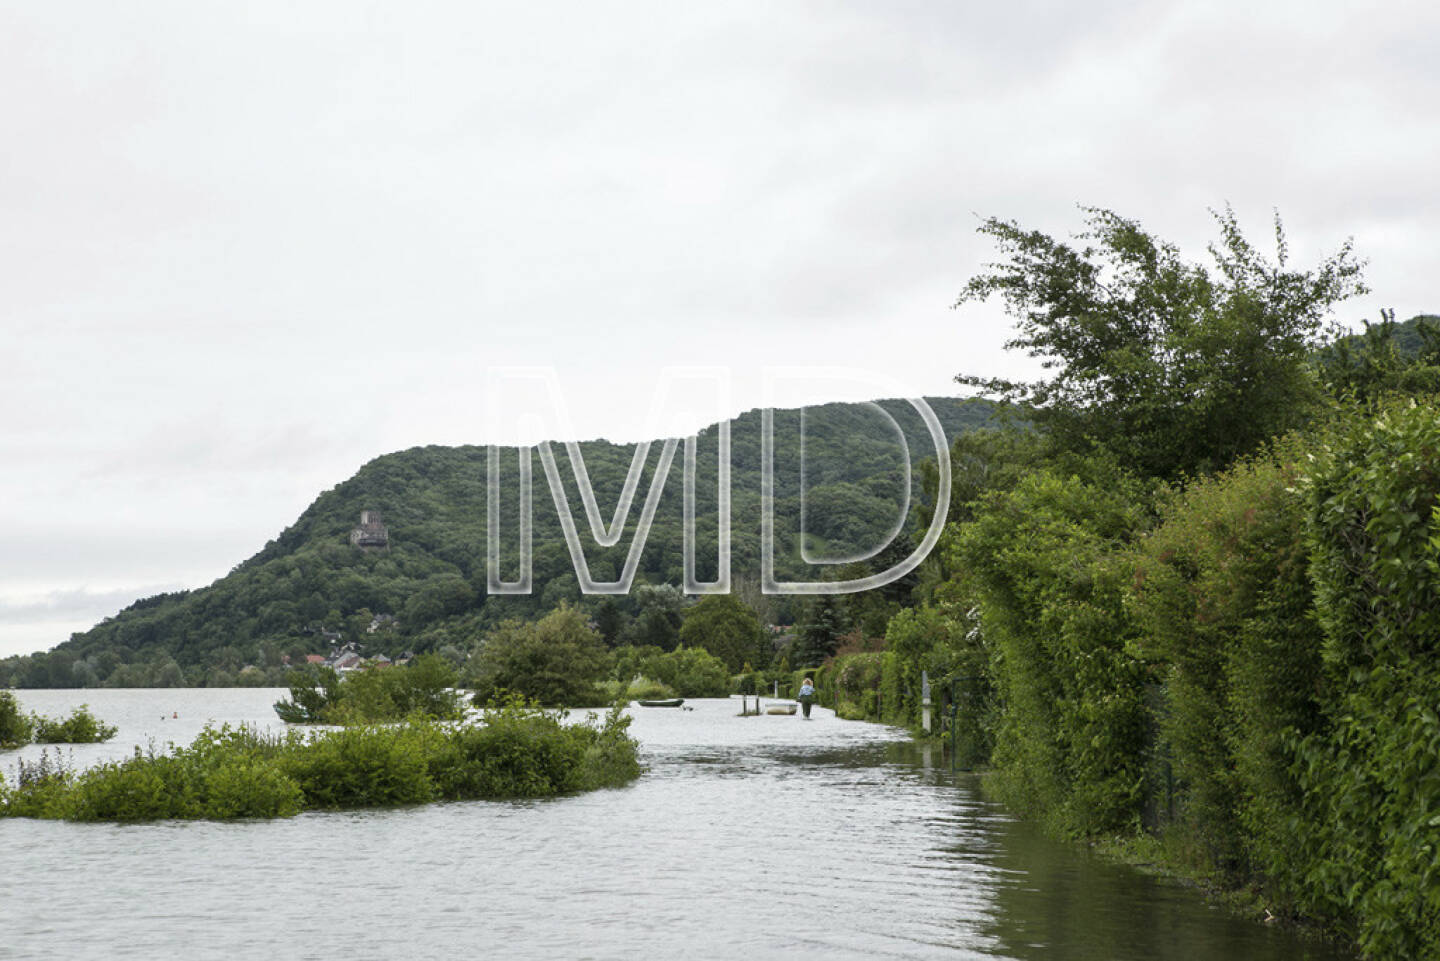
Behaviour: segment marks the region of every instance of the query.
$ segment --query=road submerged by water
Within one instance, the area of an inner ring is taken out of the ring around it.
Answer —
[[[644,953],[699,959],[827,958],[1064,959],[1068,961],[1339,961],[1351,955],[1288,930],[1233,917],[1188,888],[1099,860],[1079,846],[1054,843],[981,798],[972,775],[955,775],[896,728],[838,720],[821,708],[809,722],[797,716],[739,717],[740,699],[688,701],[689,710],[631,708],[647,772],[629,787],[545,801],[452,803],[376,811],[307,814],[269,822],[169,822],[120,826],[0,819],[0,959],[146,958],[203,959],[632,959]],[[285,691],[257,689],[17,691],[23,708],[57,716],[82,702],[121,730],[115,741],[66,750],[76,767],[125,756],[140,746],[186,743],[208,722],[281,727],[270,707]],[[37,758],[40,747],[0,755],[8,779],[18,758]]]

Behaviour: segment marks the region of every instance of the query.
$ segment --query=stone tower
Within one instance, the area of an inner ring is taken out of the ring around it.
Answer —
[[[380,512],[375,510],[363,510],[361,515],[360,525],[351,531],[350,542],[353,546],[369,549],[383,549],[388,547],[388,533],[387,529],[382,521]]]

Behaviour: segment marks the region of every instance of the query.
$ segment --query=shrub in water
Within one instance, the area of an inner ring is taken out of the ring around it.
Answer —
[[[38,761],[28,762],[22,760],[17,763],[17,777],[14,787],[0,795],[0,815],[19,817],[62,817],[61,806],[68,792],[72,777],[72,773],[59,754],[45,750]]]
[[[291,698],[274,704],[278,716],[288,723],[361,724],[396,721],[415,715],[442,720],[458,720],[464,716],[463,695],[453,689],[459,678],[448,662],[436,655],[421,655],[405,667],[372,668],[343,676],[326,667],[299,673],[290,684]]]
[[[357,727],[318,734],[301,750],[285,751],[280,758],[280,769],[297,783],[304,794],[306,808],[330,809],[413,804],[434,800],[436,789],[426,767],[427,742],[433,740],[434,729],[424,723],[395,728]]]
[[[616,706],[601,726],[561,723],[561,715],[512,702],[487,712],[483,723],[450,728],[418,719],[396,727],[355,727],[306,735],[296,731],[274,738],[245,727],[206,729],[190,747],[173,747],[168,755],[138,752],[124,761],[102,765],[76,776],[46,752],[39,761],[20,765],[20,778],[12,788],[0,783],[0,815],[88,820],[126,821],[174,818],[284,817],[302,810],[406,805],[435,800],[546,796],[625,783],[639,774],[635,741],[626,734],[629,721]]]
[[[202,809],[194,771],[179,758],[141,755],[137,750],[136,755],[124,761],[104,764],[86,771],[78,777],[61,809],[64,818],[82,821],[124,821],[195,817],[201,816]]]
[[[305,795],[298,783],[273,765],[257,759],[237,758],[222,762],[207,777],[204,817],[216,819],[288,817],[298,813],[304,808]]]
[[[83,704],[73,710],[67,718],[60,720],[34,715],[34,741],[42,743],[98,743],[107,741],[114,737],[117,731],[115,726],[105,724],[90,713],[88,706]]]
[[[0,691],[0,749],[11,749],[30,742],[32,735],[32,721],[21,713],[18,702],[13,693],[6,691]]]

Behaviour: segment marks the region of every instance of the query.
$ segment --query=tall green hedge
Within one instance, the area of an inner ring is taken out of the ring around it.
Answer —
[[[1160,817],[1172,854],[1191,867],[1231,882],[1258,881],[1273,904],[1283,907],[1295,903],[1301,882],[1296,866],[1304,861],[1295,821],[1301,789],[1293,770],[1293,739],[1318,730],[1322,681],[1319,630],[1309,612],[1312,604],[1305,541],[1305,504],[1296,488],[1299,445],[1293,440],[1277,450],[1244,463],[1221,475],[1196,481],[1164,510],[1162,524],[1145,538],[1138,552],[1129,605],[1140,634],[1136,647],[1161,686],[1156,708],[1157,752],[1175,775]]]
[[[1305,880],[1311,908],[1346,920],[1365,950],[1378,956],[1433,957],[1440,953],[1440,705],[1440,417],[1434,407],[1411,404],[1356,419],[1317,457],[1306,479],[1308,541],[1318,620],[1324,631],[1323,662],[1329,685],[1323,728],[1299,740],[1297,770],[1303,792],[1303,819],[1310,852]]]

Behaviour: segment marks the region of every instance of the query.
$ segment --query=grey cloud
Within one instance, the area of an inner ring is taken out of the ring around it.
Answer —
[[[70,588],[51,591],[21,600],[7,599],[0,595],[0,623],[46,623],[91,618],[97,621],[112,614],[139,599],[161,593],[184,589],[180,584],[153,584],[119,589],[93,590],[86,588]]]
[[[874,367],[934,393],[958,370],[1002,374],[1021,362],[997,351],[1007,321],[991,308],[947,310],[960,286],[993,252],[973,231],[977,216],[999,215],[1061,234],[1080,226],[1076,202],[1116,207],[1199,257],[1214,231],[1204,208],[1228,202],[1261,231],[1278,205],[1302,254],[1323,254],[1354,233],[1378,294],[1346,312],[1437,309],[1433,110],[1440,74],[1428,47],[1440,14],[1418,4],[1196,5],[875,2],[709,5],[572,5],[562,17],[547,8],[256,3],[205,7],[177,1],[128,7],[30,2],[0,8],[0,123],[0,252],[0,525],[8,531],[0,584],[205,583],[260,547],[322,491],[377,454],[419,443],[482,441],[485,364],[557,364],[573,397],[606,397],[577,411],[580,434],[639,437],[649,391],[616,391],[616,382],[649,384],[655,365],[698,361],[752,373],[764,363],[809,361]]]

